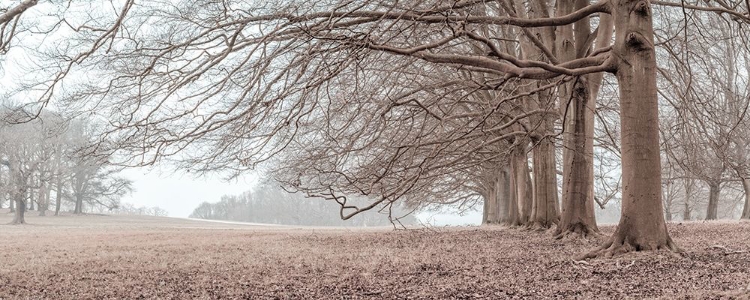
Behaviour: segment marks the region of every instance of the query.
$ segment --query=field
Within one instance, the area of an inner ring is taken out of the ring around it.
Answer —
[[[111,216],[83,216],[37,217],[31,211],[24,226],[0,225],[0,299],[238,299],[383,299],[506,299],[575,298],[616,299],[620,298],[707,299],[750,299],[750,240],[750,222],[676,223],[669,225],[672,236],[686,253],[681,257],[667,253],[627,254],[614,259],[597,259],[580,262],[571,258],[595,247],[595,241],[555,241],[549,233],[497,227],[395,230],[383,228],[357,230],[246,225],[151,217]],[[12,216],[0,210],[0,223],[8,223]],[[610,234],[614,227],[602,227],[604,234]]]

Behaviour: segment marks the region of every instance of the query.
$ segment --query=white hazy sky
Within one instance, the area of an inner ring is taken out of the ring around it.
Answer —
[[[123,198],[122,201],[139,206],[157,206],[168,211],[171,217],[187,217],[203,201],[213,202],[219,201],[221,196],[240,194],[253,188],[258,180],[258,176],[253,174],[228,182],[217,176],[194,177],[193,175],[180,172],[173,172],[159,168],[139,168],[125,170],[121,175],[134,181],[135,192]]]
[[[135,192],[123,198],[122,203],[129,203],[139,206],[146,206],[150,207],[157,206],[168,211],[170,217],[187,217],[203,201],[216,202],[224,195],[237,195],[254,188],[261,179],[257,174],[250,174],[233,181],[226,181],[217,176],[194,177],[190,174],[180,172],[174,173],[170,170],[156,167],[157,168],[146,168],[128,169],[120,174],[134,181]],[[477,225],[481,223],[481,212],[472,212],[463,216],[453,214],[435,213],[421,213],[416,216],[423,222],[438,226],[451,225]]]

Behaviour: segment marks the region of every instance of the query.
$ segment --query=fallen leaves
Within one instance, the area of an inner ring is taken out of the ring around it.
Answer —
[[[679,234],[678,244],[687,251],[686,257],[675,257],[661,252],[629,253],[615,259],[571,260],[576,255],[594,248],[597,243],[578,240],[559,242],[550,233],[495,227],[406,231],[378,230],[334,230],[231,228],[213,228],[177,227],[165,221],[164,227],[152,222],[146,227],[132,226],[36,227],[0,229],[0,299],[29,298],[81,299],[158,298],[184,299],[188,298],[317,299],[325,298],[368,299],[424,299],[447,298],[457,299],[630,298],[720,298],[729,295],[746,295],[750,289],[750,254],[742,249],[750,249],[750,223],[669,225],[671,231]],[[612,233],[613,227],[602,227],[605,236]]]

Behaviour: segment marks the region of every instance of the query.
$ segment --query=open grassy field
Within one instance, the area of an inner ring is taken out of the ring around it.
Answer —
[[[634,299],[653,298],[676,299],[750,299],[750,251],[750,222],[730,222],[670,224],[671,235],[687,254],[678,257],[665,253],[629,254],[613,259],[597,259],[579,263],[571,258],[594,247],[594,242],[553,240],[550,233],[496,227],[404,230],[396,231],[386,228],[356,230],[243,225],[151,217],[111,216],[83,216],[35,217],[32,211],[27,219],[30,225],[16,226],[0,225],[0,299],[292,299],[537,299],[541,298]],[[12,217],[0,210],[0,223],[8,223]],[[614,227],[603,227],[604,234],[612,233]]]

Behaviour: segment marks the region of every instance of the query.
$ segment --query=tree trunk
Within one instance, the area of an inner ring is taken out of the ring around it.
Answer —
[[[586,116],[586,111],[590,109],[590,97],[587,86],[582,82],[577,82],[573,88],[570,106],[570,118],[565,130],[569,132],[565,145],[566,151],[563,176],[563,207],[560,222],[556,230],[556,238],[561,238],[571,233],[584,238],[599,231],[595,219],[593,197],[590,190],[590,184],[593,180],[593,143],[587,142],[586,130],[590,121]]]
[[[497,224],[499,220],[498,211],[499,213],[498,204],[497,192],[496,190],[497,186],[496,182],[497,178],[493,178],[488,185],[487,199],[485,197],[487,212],[487,216],[485,224]]]
[[[530,222],[531,227],[537,229],[547,229],[558,223],[558,202],[554,144],[549,138],[543,138],[533,150],[534,184],[536,191],[532,206],[532,212]]]
[[[718,205],[720,193],[721,187],[720,189],[720,184],[714,183],[709,183],[709,198],[706,217],[706,220],[717,220]]]
[[[529,174],[528,163],[525,146],[515,148],[512,158],[512,172],[511,176],[513,188],[515,195],[515,200],[517,204],[518,217],[514,225],[525,225],[528,223],[531,209],[532,201],[533,201]]]
[[[34,199],[34,194],[32,189],[30,187],[27,192],[27,201],[28,205],[27,206],[29,211],[33,211],[35,209],[34,204],[35,200]]]
[[[510,166],[506,166],[498,172],[497,189],[496,187],[498,201],[500,210],[499,211],[499,223],[512,226],[518,224],[518,207],[516,202],[513,183],[512,183]]]
[[[60,175],[58,175],[58,177],[56,185],[56,193],[55,216],[58,216],[61,208],[62,188],[62,181]]]
[[[76,193],[76,199],[74,211],[74,214],[82,214],[83,212],[83,199],[80,193]]]
[[[673,182],[670,180],[666,182],[666,188],[664,196],[663,194],[664,205],[664,209],[665,217],[666,221],[671,221],[672,219],[672,212],[671,207],[672,209],[673,198],[671,193]],[[667,176],[669,177],[669,173]]]
[[[743,178],[742,181],[743,187],[745,194],[745,202],[741,217],[739,218],[744,219],[750,219],[750,178]]]
[[[669,236],[663,214],[662,199],[658,105],[656,78],[656,65],[653,33],[652,12],[649,1],[612,0],[612,11],[615,27],[615,41],[612,51],[617,64],[616,74],[620,95],[622,178],[622,202],[621,219],[613,236],[600,248],[585,256],[590,257],[603,255],[610,257],[615,254],[634,251],[665,249],[680,251]]]
[[[26,201],[25,197],[26,191],[22,189],[18,196],[15,198],[16,208],[12,222],[9,224],[26,224],[25,219]]]
[[[488,220],[489,204],[489,197],[486,193],[482,195],[483,199],[483,213],[482,224],[488,224]]]
[[[48,192],[47,191],[45,182],[41,181],[40,184],[39,192],[38,197],[39,201],[38,204],[39,216],[44,216],[46,215],[47,205],[47,196]]]
[[[695,182],[691,179],[686,179],[685,184],[685,195],[683,209],[683,221],[687,221],[691,220],[691,208],[690,206],[693,187]]]

